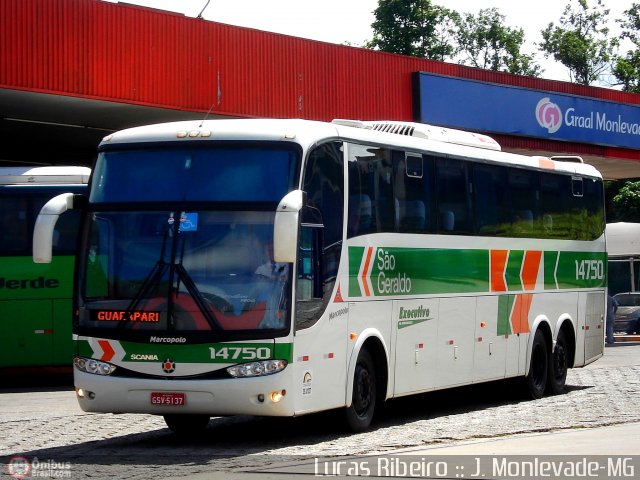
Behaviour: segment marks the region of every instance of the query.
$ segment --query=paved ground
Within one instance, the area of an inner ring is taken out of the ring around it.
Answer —
[[[206,473],[244,471],[289,460],[340,455],[365,455],[429,449],[466,443],[536,435],[552,431],[578,432],[582,429],[609,426],[624,428],[640,422],[640,345],[620,344],[607,348],[603,358],[588,367],[569,371],[567,393],[534,401],[524,401],[513,393],[509,382],[437,392],[391,401],[370,432],[350,435],[341,430],[337,416],[331,413],[291,419],[266,419],[250,417],[215,418],[202,435],[188,439],[178,438],[169,432],[161,418],[143,415],[105,415],[84,413],[79,410],[67,378],[62,376],[60,386],[50,385],[43,390],[23,385],[0,387],[0,473],[7,477],[6,464],[20,462],[13,457],[21,456],[44,472],[67,478],[122,478],[145,479],[176,478],[206,478]],[[633,453],[640,454],[640,442],[630,437]]]

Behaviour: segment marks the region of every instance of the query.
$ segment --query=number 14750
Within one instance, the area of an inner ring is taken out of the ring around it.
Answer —
[[[601,260],[575,260],[576,275],[576,279],[581,280],[600,280],[604,279],[604,262]]]

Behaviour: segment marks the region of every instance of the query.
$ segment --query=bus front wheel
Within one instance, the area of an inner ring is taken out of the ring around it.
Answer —
[[[180,434],[187,434],[196,433],[205,429],[209,423],[210,417],[206,415],[198,414],[168,414],[163,417],[169,429],[175,433]]]
[[[373,418],[376,402],[377,391],[376,376],[373,359],[367,350],[363,349],[359,354],[357,360],[354,375],[352,398],[351,405],[345,409],[345,415],[349,428],[355,432],[360,432],[366,430],[370,425]]]
[[[535,332],[531,353],[531,357],[528,375],[525,378],[526,387],[531,398],[538,399],[543,396],[547,385],[549,358],[547,344],[543,332],[539,329]]]

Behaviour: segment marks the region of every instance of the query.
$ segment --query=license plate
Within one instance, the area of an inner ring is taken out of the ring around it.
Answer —
[[[152,392],[150,399],[151,404],[155,405],[172,406],[184,406],[186,398],[184,393],[179,393],[171,392],[173,393],[161,392]]]

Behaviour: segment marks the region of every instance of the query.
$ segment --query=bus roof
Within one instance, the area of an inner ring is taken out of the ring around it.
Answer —
[[[640,223],[617,222],[607,224],[606,231],[607,250],[609,257],[619,257],[640,256]]]
[[[27,167],[0,167],[0,185],[13,185],[36,184],[41,185],[64,184],[87,184],[88,182],[91,170],[87,167],[73,166],[52,166],[38,167],[31,166]]]
[[[514,165],[531,168],[579,174],[602,178],[596,167],[578,162],[578,157],[558,157],[554,159],[549,157],[533,156],[502,152],[497,142],[486,135],[411,122],[343,120],[335,120],[331,123],[298,119],[217,119],[213,120],[172,122],[138,127],[120,131],[105,137],[99,147],[104,148],[109,145],[147,142],[206,141],[218,140],[237,141],[245,140],[268,141],[287,141],[307,147],[325,139],[337,139],[345,141],[363,142],[420,152],[430,152],[463,157],[471,159]]]

